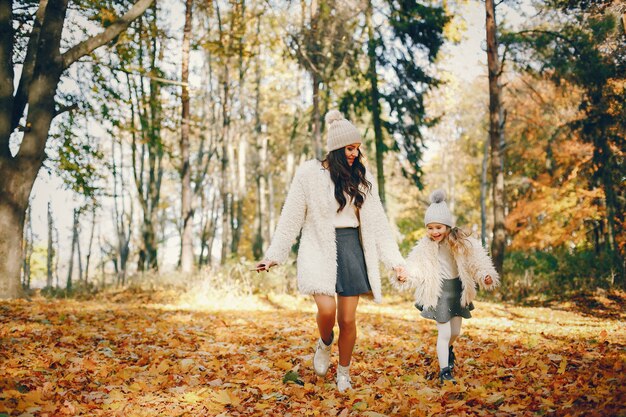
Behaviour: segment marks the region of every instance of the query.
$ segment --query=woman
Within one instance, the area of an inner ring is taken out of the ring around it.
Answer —
[[[351,388],[349,368],[356,337],[355,315],[360,295],[371,293],[377,303],[381,301],[381,284],[379,268],[379,257],[387,267],[394,270],[397,278],[405,278],[404,260],[393,237],[378,194],[372,187],[373,179],[363,164],[360,148],[362,141],[358,130],[337,111],[333,110],[326,115],[328,154],[323,161],[311,160],[304,163],[298,168],[288,193],[274,236],[263,261],[257,264],[257,271],[265,271],[287,259],[291,247],[301,230],[302,234],[297,259],[298,287],[301,293],[313,295],[317,308],[317,323],[320,335],[313,361],[316,375],[325,376],[329,368],[331,347],[334,337],[333,329],[336,318],[339,326],[339,364],[337,368],[337,388],[341,392]]]

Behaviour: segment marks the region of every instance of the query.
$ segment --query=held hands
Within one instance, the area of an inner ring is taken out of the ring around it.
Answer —
[[[489,286],[493,284],[493,280],[491,276],[489,275],[487,275],[484,279],[484,281],[485,285]]]
[[[269,271],[271,267],[277,265],[277,262],[268,260],[263,260],[257,264],[255,270],[256,272]]]
[[[406,270],[403,266],[398,266],[393,268],[394,273],[396,274],[396,278],[399,282],[403,283],[406,282],[408,274]]]

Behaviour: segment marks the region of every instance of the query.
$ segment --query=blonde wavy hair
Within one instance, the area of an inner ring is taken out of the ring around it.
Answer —
[[[447,236],[450,245],[451,251],[454,255],[461,254],[466,255],[470,249],[470,244],[469,240],[470,234],[466,232],[458,227],[452,227],[452,228],[448,226],[447,228],[449,232]]]

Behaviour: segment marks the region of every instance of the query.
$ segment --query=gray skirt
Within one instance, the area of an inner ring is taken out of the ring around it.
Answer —
[[[360,243],[358,228],[335,228],[337,248],[337,268],[336,291],[339,296],[354,296],[364,294],[371,292],[371,287],[368,279],[366,266],[362,247]]]
[[[470,312],[474,307],[472,303],[462,308],[460,302],[462,287],[460,278],[452,279],[443,279],[442,292],[435,308],[430,307],[424,310],[422,306],[416,303],[415,307],[419,309],[422,317],[435,320],[441,323],[447,323],[452,317],[459,316],[468,319],[472,317]]]

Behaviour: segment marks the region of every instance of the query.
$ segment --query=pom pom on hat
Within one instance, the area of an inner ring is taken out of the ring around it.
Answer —
[[[330,152],[344,147],[351,144],[358,143],[362,143],[361,135],[356,128],[351,122],[344,118],[343,114],[337,110],[331,110],[325,115],[325,119],[327,130],[327,151]]]
[[[330,110],[325,116],[325,121],[328,126],[330,126],[333,122],[341,120],[345,120],[344,116],[343,115],[340,111],[336,110]]]
[[[454,227],[454,222],[453,217],[446,203],[446,191],[439,189],[431,193],[430,198],[431,203],[426,211],[424,219],[424,224],[427,225],[431,223],[439,223],[450,227]]]
[[[447,196],[446,193],[443,189],[440,189],[433,191],[430,196],[430,202],[433,203],[439,203],[444,202]]]

